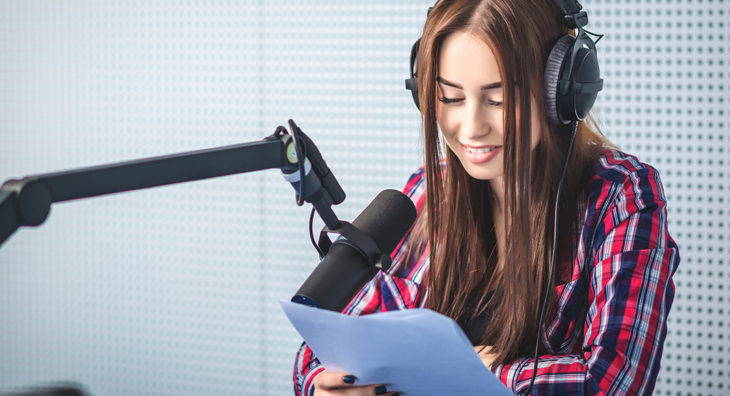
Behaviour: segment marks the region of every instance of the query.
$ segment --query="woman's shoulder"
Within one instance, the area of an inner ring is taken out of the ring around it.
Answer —
[[[402,191],[405,194],[411,199],[416,207],[418,213],[420,213],[423,203],[426,189],[425,176],[425,170],[424,166],[420,166],[416,171],[411,174]]]
[[[425,165],[420,165],[410,176],[403,190],[403,192],[414,200],[414,203],[422,199],[426,189],[426,184]],[[440,165],[442,172],[445,172],[446,166],[446,159],[440,159]],[[416,206],[420,209],[420,207]]]
[[[634,155],[612,148],[605,148],[595,165],[593,172],[592,180],[601,180],[612,183],[623,185],[644,175],[650,174],[655,175],[659,173],[653,166],[641,161]]]
[[[415,193],[419,187],[423,184],[425,177],[425,170],[424,166],[421,166],[413,172],[409,177],[403,192],[407,194],[407,195],[411,195]]]
[[[653,166],[641,161],[634,155],[612,148],[606,148],[596,163],[592,175],[586,188],[588,200],[588,206],[596,209],[600,208],[607,209],[616,202],[630,201],[639,209],[651,204],[666,201],[659,173]],[[605,209],[597,211],[606,213]]]

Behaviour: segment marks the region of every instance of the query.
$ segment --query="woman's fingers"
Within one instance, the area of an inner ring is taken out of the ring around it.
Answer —
[[[374,386],[355,386],[350,388],[344,388],[329,390],[315,390],[314,396],[371,396],[375,395],[373,390]],[[395,392],[389,392],[379,396],[399,396],[399,393]]]
[[[368,386],[355,386],[348,388],[337,388],[326,390],[322,389],[316,390],[315,389],[314,396],[371,396],[376,395],[374,392],[375,385]],[[377,396],[400,396],[399,392],[387,392]]]
[[[398,396],[398,392],[389,392],[384,385],[371,385],[363,386],[355,385],[356,379],[353,375],[345,373],[337,373],[324,371],[315,377],[314,381],[315,389],[314,396],[372,396],[376,395],[389,396]]]
[[[338,373],[332,372],[324,371],[317,375],[314,380],[315,388],[328,389],[332,388],[347,387],[351,387],[354,383],[356,379],[353,375],[346,373]]]

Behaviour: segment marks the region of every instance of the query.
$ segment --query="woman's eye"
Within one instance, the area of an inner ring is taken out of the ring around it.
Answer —
[[[448,104],[452,104],[461,102],[465,99],[463,98],[454,98],[440,97],[439,100],[443,103]],[[489,105],[498,107],[502,106],[503,102],[488,100],[487,99],[487,104]]]
[[[462,101],[465,99],[456,99],[452,98],[440,97],[439,100],[443,103],[448,104],[457,103]]]

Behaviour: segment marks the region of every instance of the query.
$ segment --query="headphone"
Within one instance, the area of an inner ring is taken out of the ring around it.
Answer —
[[[586,11],[581,11],[582,7],[576,0],[553,0],[560,9],[569,28],[578,30],[576,36],[567,34],[561,37],[552,48],[546,62],[544,74],[544,88],[546,111],[549,123],[558,125],[583,120],[594,104],[597,94],[603,87],[603,81],[600,77],[600,73],[595,45],[602,36],[594,43],[587,33],[594,34],[582,29],[588,22]],[[420,38],[412,46],[410,57],[410,78],[405,80],[406,89],[410,90],[416,106],[420,109],[417,84],[417,54]],[[428,9],[428,14],[436,6],[438,2]]]

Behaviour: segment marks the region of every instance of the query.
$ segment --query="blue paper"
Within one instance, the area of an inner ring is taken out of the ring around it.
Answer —
[[[282,300],[281,305],[286,315],[328,371],[349,373],[357,377],[356,385],[385,384],[389,391],[397,391],[404,395],[509,395],[513,394],[484,365],[461,328],[452,319],[427,309],[417,309],[393,311],[362,316],[349,316]]]

